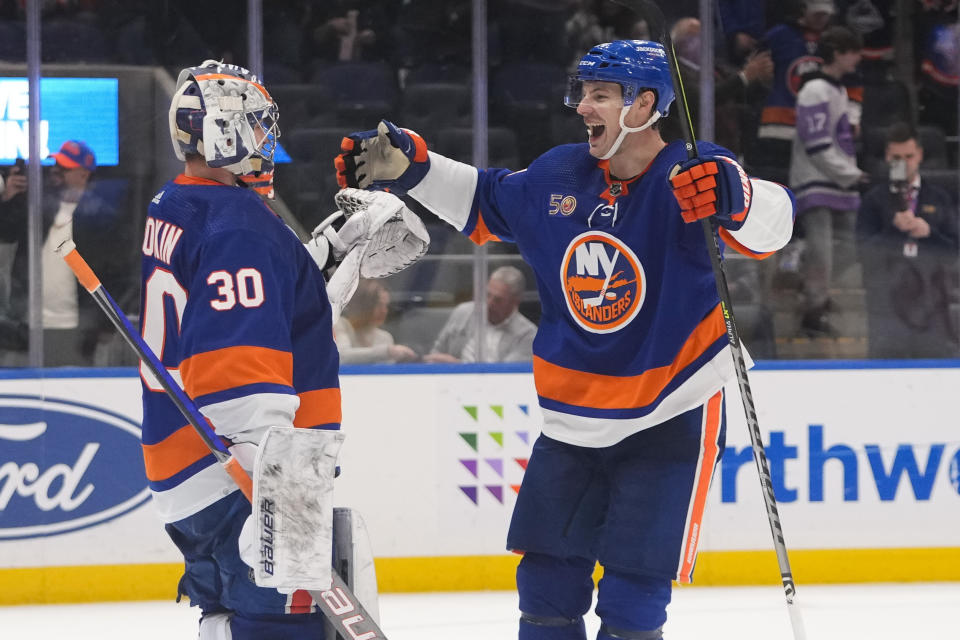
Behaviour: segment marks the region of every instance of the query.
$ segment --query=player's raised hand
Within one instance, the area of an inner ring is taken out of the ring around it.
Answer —
[[[713,215],[717,217],[718,223],[728,229],[735,230],[742,226],[750,207],[752,189],[749,179],[739,164],[729,158],[721,156],[706,156],[688,160],[675,165],[669,176],[674,195],[679,204],[684,221],[688,223]]]
[[[419,135],[412,131],[398,128],[387,120],[382,120],[377,129],[352,133],[343,138],[341,145],[342,153],[335,158],[338,182],[341,188],[351,187],[364,189],[387,190],[402,196],[422,180],[430,166],[426,143]]]

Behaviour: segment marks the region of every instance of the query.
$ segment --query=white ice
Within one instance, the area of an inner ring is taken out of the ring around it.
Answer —
[[[960,638],[960,583],[914,583],[908,584],[812,586],[799,585],[798,594],[808,640],[947,640]],[[172,602],[148,602],[0,607],[0,637],[4,640],[190,640],[196,637],[197,609]],[[516,638],[516,596],[513,592],[427,593],[381,595],[382,628],[390,640],[495,640]],[[775,587],[689,587],[675,590],[664,635],[667,640],[793,640],[782,589]],[[592,615],[587,618],[588,636],[593,638],[599,623]]]

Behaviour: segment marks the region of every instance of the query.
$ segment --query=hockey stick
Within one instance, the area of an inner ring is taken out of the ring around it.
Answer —
[[[598,306],[601,304],[605,297],[613,274],[611,265],[610,271],[606,276],[602,287],[599,294],[595,297],[582,299],[585,306]],[[610,264],[614,265],[620,253],[619,249],[617,249],[614,254]]]
[[[160,383],[167,394],[247,498],[252,501],[253,489],[252,480],[183,389],[177,384],[152,350],[143,340],[77,250],[73,241],[67,240],[58,247],[57,251],[74,273],[81,284],[90,294],[120,334]],[[331,589],[324,591],[308,591],[340,636],[356,640],[388,640],[383,632],[370,616],[339,574],[333,570]]]
[[[750,437],[778,562],[787,605],[795,640],[805,640],[806,636],[799,606],[777,506],[770,473],[751,390],[739,335],[735,322],[727,282],[712,218],[702,218],[701,224],[712,267],[731,352]],[[651,0],[610,0],[616,4],[625,7],[647,22],[652,38],[662,44],[666,52],[679,110],[679,119],[688,159],[699,157],[690,114],[675,53],[662,10]]]

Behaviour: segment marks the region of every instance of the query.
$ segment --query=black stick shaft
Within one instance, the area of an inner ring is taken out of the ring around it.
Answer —
[[[796,598],[796,591],[784,538],[767,459],[747,373],[743,351],[736,325],[716,232],[711,218],[702,218],[701,224],[714,276],[744,410],[755,461],[758,472],[784,591],[795,639],[805,640],[806,635]],[[628,8],[646,21],[653,37],[664,46],[675,91],[682,134],[689,160],[699,157],[690,114],[675,53],[662,11],[652,0],[611,0],[617,4]]]

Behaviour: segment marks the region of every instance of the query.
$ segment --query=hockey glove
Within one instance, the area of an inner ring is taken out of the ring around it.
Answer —
[[[341,236],[353,220],[359,216],[366,218],[367,229],[363,236],[363,241],[368,241],[360,261],[360,275],[365,278],[381,278],[399,272],[412,264],[425,254],[429,247],[429,235],[421,219],[406,207],[400,199],[390,193],[352,189],[342,189],[335,197],[338,208],[348,215],[348,222],[340,232]]]
[[[390,193],[365,191],[357,189],[343,189],[334,197],[339,210],[330,216],[314,229],[312,239],[305,245],[322,271],[343,261],[347,254],[362,245],[357,262],[360,275],[366,278],[382,278],[402,270],[420,258],[429,248],[429,235],[421,220],[405,206],[401,200]]]
[[[341,141],[342,153],[336,157],[337,180],[341,188],[351,187],[364,189],[385,190],[402,195],[415,186],[423,179],[430,166],[426,143],[419,135],[412,131],[398,128],[387,120],[382,120],[377,129],[352,133]]]
[[[741,166],[731,159],[723,156],[707,156],[688,160],[675,165],[669,176],[675,198],[679,204],[684,221],[688,223],[714,215],[721,226],[734,231],[742,227],[748,213],[752,196],[752,186]]]

